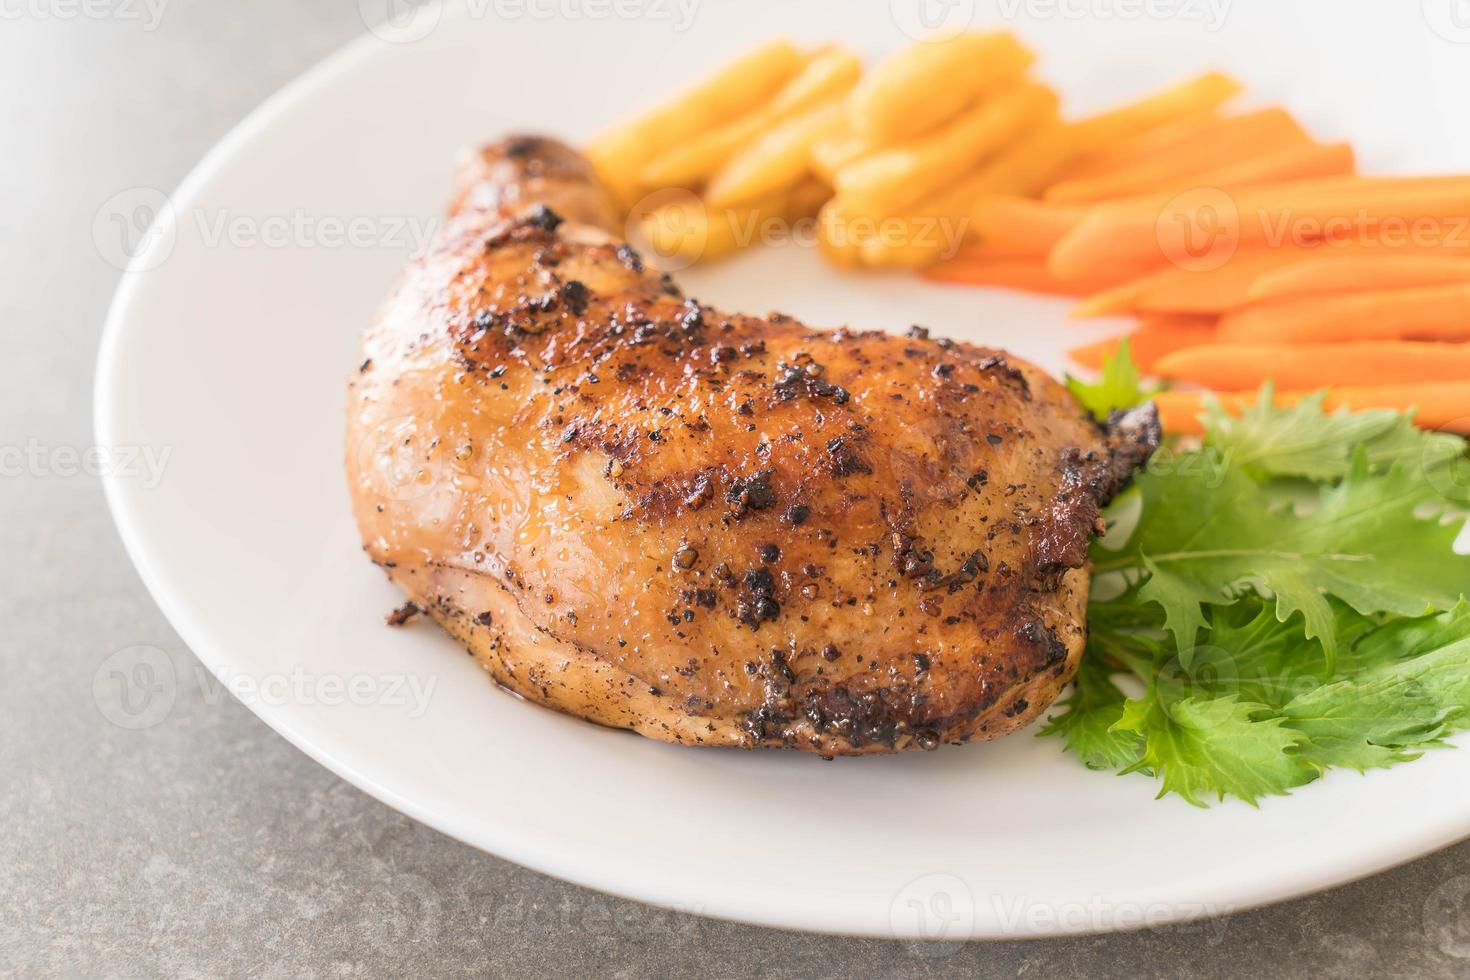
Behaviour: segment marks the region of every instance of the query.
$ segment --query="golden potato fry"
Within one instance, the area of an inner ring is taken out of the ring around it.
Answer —
[[[635,203],[644,187],[639,177],[648,160],[674,146],[726,123],[766,102],[806,64],[806,57],[788,41],[777,40],[745,54],[664,105],[632,121],[616,126],[592,141],[585,151],[614,200],[625,210]]]
[[[820,177],[830,183],[834,182],[837,171],[848,164],[876,152],[878,148],[851,133],[849,123],[845,119],[838,132],[829,138],[819,140],[813,145],[811,155],[811,168]]]
[[[787,220],[787,194],[781,193],[747,206],[732,208],[713,208],[692,195],[657,208],[640,218],[640,229],[649,241],[661,267],[669,269],[722,257],[761,241],[761,223],[772,219]]]
[[[822,207],[833,195],[833,189],[826,181],[814,176],[808,176],[790,190],[787,210],[793,221],[816,216]]]
[[[792,187],[809,173],[810,154],[813,143],[837,131],[842,123],[844,110],[840,101],[833,100],[785,121],[762,136],[733,159],[710,180],[705,197],[712,208],[724,208],[755,201]]]
[[[861,60],[850,51],[834,48],[819,53],[766,104],[730,123],[680,146],[673,147],[645,167],[641,175],[642,183],[649,187],[692,187],[708,179],[735,154],[763,133],[789,118],[812,107],[845,95],[858,83],[862,69]]]
[[[968,177],[961,180],[932,197],[913,206],[911,213],[902,218],[903,229],[862,245],[863,264],[883,268],[922,268],[949,256],[969,234],[972,219],[971,210],[976,201],[988,195],[1027,195],[1036,193],[1067,160],[1071,143],[1071,132],[1053,115]]]
[[[1075,137],[1071,129],[1053,115],[1037,124],[1034,128],[987,162],[973,175],[955,188],[967,207],[981,196],[997,194],[1027,196],[1039,194],[1069,162],[1075,152]]]
[[[847,209],[845,202],[838,198],[832,198],[820,210],[817,217],[817,232],[819,248],[828,261],[841,268],[854,268],[861,265],[861,245],[854,237],[853,230],[858,218]]]
[[[907,206],[938,192],[968,172],[1030,124],[1055,115],[1058,96],[1045,85],[1024,82],[966,111],[942,130],[908,144],[863,158],[839,170],[833,183],[839,195],[860,205],[868,213],[879,215],[900,215]]]
[[[1071,124],[1080,153],[1094,153],[1115,141],[1135,136],[1146,131],[1220,106],[1242,90],[1240,82],[1220,72],[1210,72],[1128,105],[1088,117]]]
[[[954,118],[981,95],[1007,87],[1020,78],[1036,58],[1011,33],[964,33],[943,41],[916,43],[904,48],[876,67],[855,89],[849,109],[854,133],[872,145],[886,145],[914,138]]]

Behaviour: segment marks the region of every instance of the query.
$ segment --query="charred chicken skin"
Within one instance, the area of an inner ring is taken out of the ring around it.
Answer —
[[[1046,373],[1001,351],[937,339],[918,327],[906,335],[813,329],[779,313],[761,317],[722,313],[687,296],[617,237],[615,212],[581,156],[554,140],[518,136],[483,148],[464,165],[445,229],[409,267],[365,338],[363,364],[350,383],[348,472],[365,550],[414,603],[468,647],[502,688],[569,714],[677,744],[799,748],[828,756],[891,752],[1001,736],[1037,717],[1072,676],[1084,645],[1089,539],[1100,530],[1099,511],[1158,442],[1151,408],[1099,427]]]

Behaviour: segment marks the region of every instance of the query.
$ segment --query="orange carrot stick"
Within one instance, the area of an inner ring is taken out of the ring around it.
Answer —
[[[1076,295],[1075,291],[1054,279],[1048,271],[1044,261],[1032,258],[951,260],[925,269],[921,274],[924,279],[938,283],[1005,287],[1030,292],[1057,295]]]
[[[1070,358],[1081,366],[1100,371],[1105,360],[1116,353],[1123,340],[1128,339],[1133,361],[1141,371],[1151,374],[1160,359],[1173,352],[1197,347],[1211,342],[1215,334],[1215,318],[1181,317],[1150,317],[1141,321],[1131,333],[1118,337],[1109,338],[1069,350]]]
[[[1415,410],[1414,421],[1420,428],[1440,430],[1465,434],[1470,433],[1470,382],[1453,381],[1409,384],[1341,387],[1327,389],[1323,407],[1330,411],[1343,408],[1353,411],[1384,409],[1400,411]],[[1174,390],[1157,394],[1154,398],[1165,431],[1174,434],[1201,434],[1204,391]],[[1258,400],[1257,392],[1235,392],[1216,395],[1222,406],[1231,414],[1239,414]],[[1275,393],[1275,404],[1280,407],[1289,406],[1314,392],[1297,390]]]
[[[1139,266],[1166,261],[1187,262],[1222,245],[1233,247],[1361,236],[1391,222],[1392,227],[1413,228],[1428,224],[1448,234],[1463,224],[1463,216],[1470,213],[1470,177],[1376,178],[1338,176],[1249,187],[1203,188],[1177,195],[1135,199],[1096,206],[1051,250],[1049,260],[1053,273],[1062,280],[1082,279],[1112,265]]]
[[[1350,174],[1355,168],[1355,154],[1352,145],[1345,143],[1293,145],[1193,176],[1187,184],[1175,185],[1181,191],[1194,187],[1250,186]]]
[[[1447,248],[1437,252],[1402,254],[1395,250],[1381,250],[1377,253],[1358,251],[1343,253],[1330,250],[1263,273],[1249,289],[1247,300],[1253,303],[1300,298],[1304,296],[1470,282],[1470,248],[1458,249]]]
[[[1196,174],[1214,172],[1276,151],[1299,150],[1312,144],[1310,138],[1292,116],[1283,108],[1275,107],[1224,119],[1198,130],[1190,138],[1163,152],[1155,152],[1129,166],[1088,178],[1075,178],[1054,183],[1044,192],[1045,201],[1061,203],[1086,203],[1150,193]]]
[[[1073,312],[1074,316],[1087,317],[1146,311],[1161,312],[1220,313],[1253,303],[1255,283],[1265,276],[1307,260],[1338,262],[1355,256],[1384,262],[1461,254],[1470,259],[1470,242],[1462,249],[1448,245],[1426,246],[1408,242],[1392,244],[1370,240],[1245,248],[1224,259],[1217,268],[1195,269],[1170,265],[1150,275],[1086,297]]]
[[[1075,317],[1089,317],[1134,312],[1217,314],[1246,303],[1251,286],[1262,273],[1315,253],[1315,248],[1283,248],[1277,249],[1258,248],[1239,251],[1215,268],[1191,269],[1171,265],[1149,275],[1085,298],[1072,312]]]
[[[1161,377],[1186,381],[1208,388],[1227,391],[1255,389],[1268,380],[1283,390],[1310,388],[1314,386],[1366,386],[1424,381],[1470,381],[1470,344],[1447,344],[1409,341],[1372,341],[1355,343],[1259,344],[1218,343],[1207,348],[1178,349],[1160,356],[1153,371]]]
[[[1294,343],[1381,339],[1455,341],[1470,340],[1470,283],[1454,284],[1315,297],[1248,307],[1223,316],[1220,327],[1220,341],[1236,343],[1257,342]]]
[[[1080,222],[1085,212],[1081,209],[1049,205],[1033,199],[1009,196],[987,196],[976,202],[970,210],[970,235],[996,256],[1044,258],[1053,246]]]
[[[1234,117],[1222,116],[1216,107],[1212,106],[1188,114],[1180,118],[1129,137],[1120,138],[1107,146],[1073,163],[1060,175],[1059,180],[1081,180],[1121,172],[1160,155],[1176,152],[1217,125],[1225,124]]]
[[[1083,152],[1094,152],[1118,142],[1180,120],[1192,117],[1203,111],[1216,109],[1241,91],[1243,87],[1238,81],[1220,72],[1208,72],[1132,103],[1082,119],[1070,124],[1077,145]]]

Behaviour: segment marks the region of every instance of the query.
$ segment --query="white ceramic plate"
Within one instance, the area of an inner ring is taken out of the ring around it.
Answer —
[[[413,229],[440,213],[455,151],[515,127],[579,138],[736,50],[781,31],[812,41],[840,38],[875,54],[905,42],[919,8],[845,2],[715,2],[645,0],[586,5],[528,1],[410,17],[394,41],[367,35],[271,100],[228,137],[169,200],[143,188],[125,192],[98,212],[98,245],[106,255],[137,251],[108,321],[97,378],[97,429],[102,446],[167,451],[167,467],[157,484],[119,466],[106,485],[124,541],[156,599],[199,658],[277,730],[326,766],[385,802],[457,838],[548,874],[648,902],[765,925],[875,936],[1008,936],[1105,930],[1255,905],[1339,884],[1470,835],[1470,751],[1445,751],[1369,777],[1341,771],[1286,798],[1200,810],[1155,795],[1153,782],[1090,772],[1032,733],[932,754],[824,762],[805,755],[682,749],[592,727],[500,694],[454,643],[427,624],[394,631],[382,623],[398,596],[359,552],[341,472],[344,388],[359,334],[414,243]],[[1350,17],[1341,3],[1225,9],[1223,25],[1202,0],[1182,0],[1164,17],[1107,16],[1113,3],[936,7],[986,20],[1007,12],[1043,54],[1044,70],[1081,110],[1218,63],[1246,78],[1259,98],[1285,99],[1325,134],[1355,138],[1371,166],[1464,169],[1470,156],[1447,122],[1470,82],[1452,24],[1435,33],[1413,5],[1367,5]],[[1060,371],[1060,349],[1090,332],[1064,320],[1062,304],[996,292],[936,289],[906,277],[839,277],[806,248],[760,251],[683,278],[701,299],[755,311],[780,308],[819,324],[902,327],[918,321],[954,337],[1003,344]],[[150,236],[136,236],[151,208],[160,219]]]

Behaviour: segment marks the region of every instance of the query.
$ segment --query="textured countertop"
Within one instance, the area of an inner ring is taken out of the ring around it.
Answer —
[[[93,367],[102,320],[120,274],[94,246],[93,221],[100,204],[127,187],[173,188],[205,151],[266,95],[364,29],[358,0],[99,0],[96,7],[65,0],[20,0],[0,8],[0,198],[6,213],[0,241],[0,447],[4,588],[0,659],[0,974],[315,976],[489,974],[656,976],[986,975],[1178,977],[1283,976],[1470,977],[1470,843],[1328,894],[1204,924],[1090,938],[938,947],[775,932],[661,911],[554,881],[460,845],[381,805],[310,761],[232,699],[207,685],[181,684],[168,717],[140,730],[114,724],[101,669],[107,657],[140,643],[164,650],[182,676],[193,676],[194,660],[149,598],[118,542],[96,478],[86,475]]]

